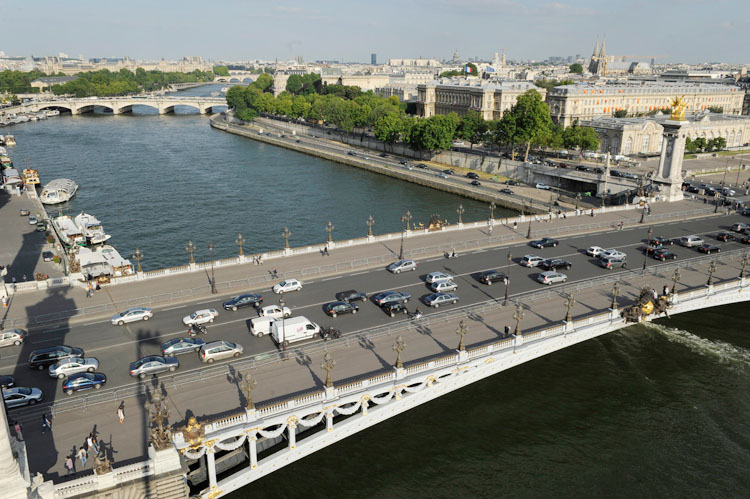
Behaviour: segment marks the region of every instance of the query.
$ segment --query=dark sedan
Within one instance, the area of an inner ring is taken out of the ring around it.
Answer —
[[[470,185],[475,186],[481,186],[481,183],[477,180],[473,180],[474,181],[470,182]]]
[[[323,308],[325,313],[331,317],[335,318],[339,315],[349,313],[356,314],[358,310],[358,306],[344,301],[338,301],[326,304]]]
[[[480,178],[479,175],[473,172],[470,172],[466,174],[466,177],[472,179],[477,180]]]
[[[660,246],[673,245],[674,241],[672,239],[660,236],[658,236],[653,238],[648,241],[648,244],[652,246]]]
[[[549,271],[558,270],[563,268],[568,270],[572,267],[572,263],[566,260],[561,259],[557,258],[551,258],[543,261],[540,265],[543,269]]]
[[[736,240],[737,238],[733,233],[726,231],[721,231],[723,232],[718,233],[715,239],[726,242]]]
[[[479,281],[485,284],[490,285],[496,282],[502,282],[507,285],[508,281],[508,276],[500,271],[494,270],[489,270],[481,273],[479,277]]]
[[[388,303],[400,302],[401,303],[407,303],[411,296],[411,295],[405,292],[393,291],[387,291],[377,294],[374,298],[374,300],[377,305],[382,306]]]
[[[43,370],[47,368],[58,361],[72,357],[84,357],[84,351],[79,348],[62,345],[59,346],[49,347],[36,350],[31,352],[28,363],[29,367],[33,369]]]
[[[398,314],[408,314],[408,309],[406,304],[402,302],[390,302],[392,303],[387,303],[382,306],[383,310],[392,317],[394,317]]]
[[[676,259],[677,255],[670,250],[662,247],[654,251],[651,255],[654,259],[664,261],[668,259]]]
[[[359,292],[355,290],[347,290],[349,291],[344,291],[336,293],[336,299],[339,301],[349,302],[358,301],[364,301],[368,298],[365,292]]]
[[[544,237],[544,238],[530,242],[531,246],[539,249],[549,247],[556,247],[559,243],[559,241],[555,239]]]
[[[0,375],[0,387],[5,388],[10,388],[14,386],[15,384],[15,380],[13,376],[9,375]]]
[[[502,188],[504,189],[500,189],[499,192],[505,194],[509,195],[513,195],[514,193],[515,192],[508,188]]]
[[[705,243],[697,247],[698,252],[704,253],[706,254],[717,253],[721,251],[720,247],[712,244],[706,243]]]
[[[71,395],[75,392],[83,390],[94,389],[98,389],[106,383],[106,376],[102,373],[86,373],[79,373],[69,376],[62,385],[62,389],[66,394]]]
[[[504,181],[505,185],[517,186],[521,184],[519,182],[515,180],[509,179],[509,180]]]
[[[259,307],[263,302],[263,296],[256,294],[243,294],[232,298],[223,303],[223,308],[226,310],[230,310],[235,311],[239,308],[250,306]]]
[[[664,246],[660,245],[650,245],[645,248],[646,255],[652,256],[658,251],[664,249]]]

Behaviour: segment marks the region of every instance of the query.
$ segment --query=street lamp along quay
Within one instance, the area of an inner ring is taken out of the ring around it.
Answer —
[[[235,241],[236,244],[239,248],[239,252],[238,254],[241,258],[243,255],[243,245],[245,244],[245,240],[241,233],[239,233]]]
[[[405,233],[408,229],[412,216],[408,209],[407,212],[401,216],[401,239],[399,255],[399,260],[403,260],[404,256],[404,243]]]
[[[193,255],[195,248],[195,246],[191,239],[189,240],[185,249],[188,253],[189,252],[190,257],[190,261],[189,262],[191,266],[195,263]]]
[[[210,257],[211,265],[211,294],[217,294],[218,292],[216,286],[215,276],[214,269],[214,263],[213,252],[215,248],[213,242],[209,242],[208,247]]]
[[[373,235],[372,228],[372,224],[373,226],[375,222],[371,214],[366,221],[366,225],[368,225],[368,237],[372,237]]]
[[[140,252],[139,248],[136,248],[136,250],[132,257],[137,263],[137,271],[139,274],[143,272],[142,271],[141,262],[144,257],[143,253],[141,252]]]

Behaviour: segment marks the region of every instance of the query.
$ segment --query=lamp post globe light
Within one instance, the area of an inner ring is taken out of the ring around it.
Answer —
[[[208,247],[211,263],[211,294],[217,294],[218,292],[216,286],[215,276],[214,269],[214,261],[213,254],[215,247],[213,242],[209,242]]]
[[[191,266],[195,263],[193,254],[195,249],[195,246],[191,239],[189,240],[185,248],[185,250],[189,253],[190,257],[190,261],[189,262]]]
[[[137,271],[139,274],[143,272],[142,271],[141,262],[144,257],[143,253],[138,249],[140,248],[136,248],[136,250],[134,254],[133,255],[133,259],[136,260],[137,264]]]
[[[373,237],[372,226],[375,222],[374,219],[371,214],[366,221],[366,225],[368,226],[368,237]]]
[[[241,233],[239,233],[235,241],[236,244],[239,248],[239,252],[238,254],[241,258],[243,255],[243,245],[245,244],[245,240]]]

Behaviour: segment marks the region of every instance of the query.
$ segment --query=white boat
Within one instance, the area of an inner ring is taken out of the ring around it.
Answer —
[[[102,276],[113,276],[117,277],[126,275],[130,275],[134,273],[132,266],[129,260],[122,258],[115,248],[109,245],[104,245],[94,248],[80,248],[76,255],[81,268],[81,272],[85,275],[90,275],[95,278]]]
[[[227,86],[221,88],[221,92],[226,93],[229,89],[229,87]]]
[[[62,215],[53,219],[52,222],[62,242],[69,246],[79,245],[84,247],[86,244],[86,239],[81,231],[70,216]]]
[[[111,238],[111,235],[106,234],[104,231],[101,223],[95,216],[88,214],[82,212],[74,218],[75,223],[85,237],[88,244],[100,244],[105,242]]]
[[[17,144],[13,135],[6,135],[5,138],[5,145],[8,146],[13,146]]]
[[[51,117],[58,116],[60,115],[60,111],[55,109],[51,110],[46,110],[45,113],[47,117]]]
[[[45,186],[44,187],[39,197],[43,204],[57,204],[65,202],[71,199],[76,193],[78,189],[78,184],[69,179],[54,179]]]

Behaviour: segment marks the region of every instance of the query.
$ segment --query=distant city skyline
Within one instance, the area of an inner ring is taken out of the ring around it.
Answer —
[[[288,0],[271,5],[255,0],[224,0],[216,4],[192,0],[160,2],[133,0],[124,5],[86,0],[64,3],[42,0],[34,2],[33,9],[7,0],[0,0],[4,21],[1,51],[10,56],[81,55],[87,58],[179,59],[184,56],[201,56],[205,59],[234,61],[251,60],[289,60],[301,55],[306,60],[333,60],[368,63],[373,52],[381,64],[392,58],[423,58],[450,59],[457,49],[464,60],[475,57],[488,60],[505,48],[508,60],[544,60],[551,56],[591,55],[595,42],[606,36],[608,55],[636,55],[647,61],[657,55],[656,63],[699,63],[703,62],[750,63],[746,48],[750,39],[750,4],[744,0],[625,0],[616,2],[597,0],[383,0],[374,4],[360,1],[320,0],[316,3]]]

